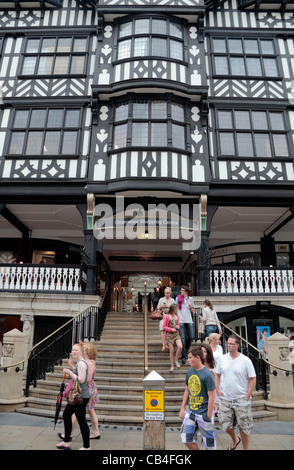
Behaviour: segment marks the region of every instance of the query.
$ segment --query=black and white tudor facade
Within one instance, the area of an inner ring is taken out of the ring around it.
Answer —
[[[108,308],[134,308],[134,297],[129,291],[147,279],[152,291],[158,280],[176,276],[179,283],[188,283],[200,308],[205,297],[211,299],[222,319],[254,342],[255,325],[270,325],[271,332],[282,331],[287,334],[294,330],[294,236],[294,135],[294,5],[292,0],[272,3],[252,0],[205,1],[183,0],[42,0],[36,1],[16,0],[0,2],[0,297],[0,336],[13,326],[30,329],[30,343],[40,336],[45,322],[49,329],[96,300],[97,294],[107,291]],[[151,204],[200,205],[201,246],[196,250],[182,251],[182,240],[173,238],[169,232],[166,240],[153,236],[146,239],[146,227],[136,239],[95,237],[95,207],[103,202],[117,214],[117,196],[123,198],[125,205],[136,204],[147,214]]]

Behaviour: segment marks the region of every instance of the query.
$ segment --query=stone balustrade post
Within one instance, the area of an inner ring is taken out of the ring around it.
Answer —
[[[268,338],[268,359],[270,363],[278,367],[270,366],[270,392],[269,399],[266,403],[266,407],[268,410],[277,412],[279,420],[286,421],[294,421],[294,385],[292,369],[292,364],[290,360],[289,338],[286,336],[279,333],[276,333]]]
[[[8,367],[14,364],[16,364],[24,359],[25,355],[26,343],[27,338],[25,334],[16,329],[14,329],[4,334],[3,339],[3,343],[0,376],[0,403],[1,411],[11,411],[27,401],[26,397],[24,397],[23,388],[23,363],[18,366]]]

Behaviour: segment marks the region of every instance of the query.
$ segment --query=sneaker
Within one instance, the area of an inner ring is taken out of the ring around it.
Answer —
[[[175,361],[175,364],[177,368],[180,368],[181,367],[178,361]]]
[[[173,373],[174,369],[174,368],[172,365],[169,370],[170,373]]]
[[[182,357],[182,363],[183,365],[186,364],[186,358],[184,357]]]

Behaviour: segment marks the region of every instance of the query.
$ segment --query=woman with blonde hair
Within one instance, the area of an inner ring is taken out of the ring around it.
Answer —
[[[157,309],[161,311],[163,315],[163,319],[159,322],[159,329],[161,333],[162,345],[162,351],[165,351],[166,347],[165,336],[165,332],[163,328],[163,325],[164,319],[170,307],[174,302],[174,300],[171,296],[172,291],[170,287],[166,287],[164,293],[165,295],[159,299],[158,306],[157,304]]]
[[[95,375],[96,365],[95,360],[97,356],[97,349],[93,343],[89,342],[84,343],[83,350],[84,357],[88,364],[89,370],[89,375],[88,373],[89,378],[88,385],[90,394],[90,398],[86,408],[91,420],[93,427],[93,434],[90,435],[90,439],[100,439],[100,435],[98,427],[98,418],[95,409],[99,401],[98,393],[96,384],[94,379]]]
[[[216,366],[220,358],[223,354],[223,349],[221,345],[220,344],[220,334],[216,333],[212,333],[205,339],[205,343],[209,345],[210,346],[212,351],[215,364],[213,371],[215,371]],[[215,415],[217,416],[219,404],[219,397],[216,393],[215,400]]]

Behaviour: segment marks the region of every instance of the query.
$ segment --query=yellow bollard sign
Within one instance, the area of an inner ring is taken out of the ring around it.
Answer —
[[[164,391],[160,390],[156,390],[152,391],[148,390],[144,390],[144,408],[145,420],[164,420]]]

